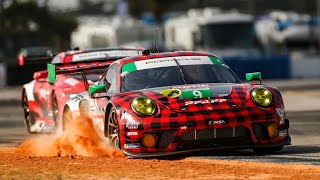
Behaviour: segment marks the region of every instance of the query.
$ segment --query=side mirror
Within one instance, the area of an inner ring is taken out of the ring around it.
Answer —
[[[47,64],[48,75],[48,79],[50,83],[54,83],[55,82],[57,78],[55,65],[51,64]]]
[[[106,88],[104,84],[102,85],[94,85],[89,87],[89,93],[92,98],[95,98],[104,97],[106,93]]]
[[[48,77],[48,71],[38,71],[40,72],[35,72],[33,76],[33,79],[39,80],[37,79],[43,79]]]
[[[249,81],[258,80],[260,83],[260,85],[262,81],[261,74],[260,72],[254,72],[252,73],[246,73],[246,81],[248,82]]]

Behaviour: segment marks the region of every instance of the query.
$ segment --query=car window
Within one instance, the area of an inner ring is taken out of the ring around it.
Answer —
[[[104,82],[106,86],[106,91],[109,93],[116,93],[120,92],[118,90],[118,84],[117,82],[118,78],[117,73],[118,75],[118,66],[119,65],[115,64],[111,66],[110,66],[107,71],[106,75],[104,79]]]

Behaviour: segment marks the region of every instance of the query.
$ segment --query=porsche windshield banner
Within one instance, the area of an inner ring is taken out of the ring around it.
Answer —
[[[128,73],[133,71],[146,69],[164,67],[175,66],[177,65],[175,61],[176,60],[178,61],[181,66],[186,65],[208,64],[224,64],[218,58],[211,56],[181,56],[179,57],[169,57],[163,58],[151,59],[134,62],[129,63],[124,65],[122,69],[123,74],[124,73]]]

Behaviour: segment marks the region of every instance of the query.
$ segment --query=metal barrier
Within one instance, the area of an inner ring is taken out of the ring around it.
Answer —
[[[233,70],[240,79],[245,79],[245,74],[249,72],[256,72],[258,71],[262,73],[262,78],[265,79],[286,79],[291,78],[290,61],[290,59],[288,55],[280,55],[276,56],[266,55],[258,55],[260,56],[243,57],[239,56],[229,57],[221,57],[224,62]]]

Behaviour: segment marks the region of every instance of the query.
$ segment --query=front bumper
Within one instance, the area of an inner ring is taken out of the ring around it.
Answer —
[[[126,134],[131,136],[125,136],[125,134],[121,133],[120,138],[123,142],[120,142],[122,151],[129,156],[136,157],[149,157],[171,155],[197,151],[227,149],[249,149],[261,147],[275,147],[285,145],[290,145],[291,139],[288,132],[289,124],[289,120],[285,119],[282,124],[278,124],[274,121],[248,122],[238,123],[237,126],[213,127],[200,128],[191,124],[175,129],[169,128],[149,131],[147,130],[131,130]],[[151,148],[148,148],[143,145],[143,134],[147,134],[151,133],[156,135],[157,142],[155,146]],[[276,135],[270,137],[269,127],[274,127],[274,131],[270,132],[276,132]],[[135,137],[131,135],[137,135]]]
[[[181,155],[190,153],[201,152],[206,152],[216,150],[223,150],[242,149],[249,149],[258,148],[277,147],[287,145],[291,145],[291,137],[288,135],[283,141],[271,144],[263,144],[243,145],[238,145],[232,146],[234,145],[228,146],[219,146],[207,148],[201,148],[197,149],[185,150],[169,152],[164,152],[144,153],[134,153],[126,150],[122,150],[127,156],[129,158],[147,158],[160,157],[177,155]]]

